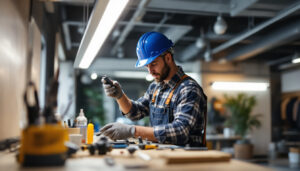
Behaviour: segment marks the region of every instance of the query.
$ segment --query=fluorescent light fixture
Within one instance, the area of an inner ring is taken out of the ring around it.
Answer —
[[[113,72],[114,77],[120,78],[124,78],[139,79],[145,79],[148,73],[147,72],[131,71],[117,71]]]
[[[96,73],[92,73],[91,76],[92,81],[93,80],[97,79],[97,77],[98,77]]]
[[[269,85],[268,83],[250,82],[213,82],[212,84],[212,88],[216,90],[221,90],[238,91],[266,91]]]
[[[292,63],[296,64],[294,63],[300,63],[300,58],[296,58],[292,60]]]
[[[74,63],[74,67],[84,69],[88,68],[94,59],[104,43],[111,31],[121,14],[125,8],[129,1],[130,0],[102,0],[97,2],[90,19],[86,30],[82,40]]]

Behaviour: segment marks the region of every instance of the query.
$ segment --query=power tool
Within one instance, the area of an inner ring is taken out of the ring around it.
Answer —
[[[29,82],[26,88],[24,96],[24,101],[27,107],[27,111],[28,125],[22,132],[21,137],[21,144],[17,158],[19,163],[23,166],[59,166],[64,164],[67,157],[67,151],[68,149],[65,145],[65,143],[68,139],[68,134],[67,130],[63,127],[61,123],[55,119],[54,112],[56,105],[56,100],[58,84],[58,74],[54,80],[53,80],[50,88],[47,93],[46,104],[42,114],[40,113],[40,109],[39,105],[38,96],[35,84],[33,82]],[[34,92],[35,105],[30,104],[28,98],[29,92]]]

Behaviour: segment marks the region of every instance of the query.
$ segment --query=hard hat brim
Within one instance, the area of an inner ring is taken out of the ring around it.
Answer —
[[[137,68],[145,66],[149,64],[155,60],[159,55],[157,56],[146,59],[141,60],[137,60],[135,67]]]

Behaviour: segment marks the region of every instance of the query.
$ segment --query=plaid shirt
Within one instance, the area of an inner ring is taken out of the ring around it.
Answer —
[[[173,116],[174,120],[170,123],[163,125],[154,126],[154,134],[159,143],[170,143],[179,145],[192,144],[203,144],[202,139],[204,132],[205,123],[204,116],[206,115],[207,107],[207,101],[206,96],[203,92],[202,88],[197,84],[197,82],[190,78],[187,78],[179,84],[174,93],[171,99],[170,106]],[[158,91],[154,105],[156,107],[162,108],[166,107],[165,102],[169,94],[176,84],[184,74],[184,72],[180,66],[178,71],[171,79],[167,84],[163,82],[159,83],[155,82],[151,83],[148,89],[145,94],[136,101],[132,101],[132,107],[129,113],[124,115],[134,121],[139,120],[146,116],[149,116],[149,106],[152,105],[151,102],[154,93],[157,88]]]

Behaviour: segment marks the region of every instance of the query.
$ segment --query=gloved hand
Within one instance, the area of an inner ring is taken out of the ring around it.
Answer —
[[[100,130],[101,134],[103,134],[113,140],[128,139],[126,138],[134,137],[135,131],[135,126],[133,125],[128,125],[116,122],[115,123],[111,123],[106,125]]]
[[[101,81],[103,85],[104,90],[106,95],[114,98],[119,99],[123,96],[123,92],[120,85],[117,81],[113,81],[113,85],[108,84],[104,79],[103,77],[101,80]]]

